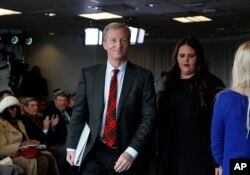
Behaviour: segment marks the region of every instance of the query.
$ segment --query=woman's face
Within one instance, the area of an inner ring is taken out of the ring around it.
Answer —
[[[17,116],[18,110],[18,106],[15,105],[13,106],[8,107],[8,110],[11,116],[14,118]]]
[[[191,77],[195,74],[196,69],[196,65],[197,59],[196,54],[194,49],[187,45],[182,45],[179,49],[177,56],[177,59],[179,67],[181,71],[180,79],[187,79]]]

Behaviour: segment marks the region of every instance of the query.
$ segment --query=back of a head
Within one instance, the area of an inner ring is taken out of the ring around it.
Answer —
[[[12,92],[9,90],[3,90],[1,91],[0,92],[0,101],[6,96],[12,95]]]
[[[250,41],[248,41],[240,45],[235,54],[234,62],[233,66],[232,77],[232,87],[235,87],[239,85],[246,87],[248,90],[250,86]],[[249,93],[248,95],[250,95]]]
[[[30,70],[30,73],[38,76],[41,76],[41,68],[39,66],[35,66],[31,68],[33,69]]]

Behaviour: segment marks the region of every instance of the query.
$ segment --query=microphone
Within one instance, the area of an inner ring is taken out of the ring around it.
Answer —
[[[155,81],[154,83],[156,83],[161,79],[159,78],[163,78],[167,73],[168,72],[164,70],[160,75]]]

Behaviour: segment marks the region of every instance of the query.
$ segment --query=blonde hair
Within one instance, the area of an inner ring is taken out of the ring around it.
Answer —
[[[232,73],[232,87],[235,87],[240,85],[241,87],[245,87],[244,90],[246,92],[244,92],[249,98],[250,96],[250,74],[250,41],[248,41],[240,45],[235,54],[235,56]]]
[[[234,88],[238,86],[242,89],[244,96],[245,94],[248,98],[248,102],[247,119],[247,124],[246,122],[247,130],[248,130],[246,138],[248,138],[248,136],[250,129],[250,115],[249,117],[250,109],[250,41],[248,41],[240,45],[235,54],[234,62],[232,72],[232,88]]]

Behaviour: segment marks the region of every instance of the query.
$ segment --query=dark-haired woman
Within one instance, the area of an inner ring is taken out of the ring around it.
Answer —
[[[206,62],[205,62],[203,50],[201,45],[197,39],[193,37],[184,37],[178,41],[173,54],[173,63],[172,67],[166,76],[165,92],[161,96],[158,103],[159,125],[159,130],[158,130],[160,170],[161,174],[174,175],[210,175],[214,173],[213,161],[210,148],[210,130],[212,115],[213,100],[216,93],[225,86],[223,82],[218,78],[209,72]]]

